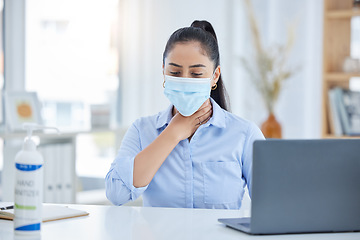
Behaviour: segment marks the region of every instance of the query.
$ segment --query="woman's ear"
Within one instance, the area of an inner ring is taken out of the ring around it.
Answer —
[[[211,86],[212,84],[212,86],[215,85],[218,81],[221,73],[221,69],[220,66],[216,66],[218,67],[215,69],[213,78]]]

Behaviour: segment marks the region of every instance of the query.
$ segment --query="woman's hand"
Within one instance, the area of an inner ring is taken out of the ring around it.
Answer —
[[[180,141],[190,137],[191,136],[192,136],[199,126],[207,122],[210,118],[212,114],[212,108],[211,104],[209,100],[208,100],[204,102],[204,103],[195,113],[190,116],[186,117],[183,116],[178,112],[174,115],[167,128],[167,129],[176,140]]]
[[[194,133],[200,125],[206,123],[210,118],[212,114],[212,107],[210,102],[208,99],[193,115],[186,117],[183,116],[177,112],[172,119],[169,124],[161,134],[150,144],[143,150],[137,154],[134,160],[133,185],[136,187],[143,187],[149,184],[162,164],[171,152],[181,140],[188,138],[194,134]]]
[[[193,115],[186,117],[183,116],[177,112],[174,116],[165,130],[149,145],[143,150],[137,154],[134,160],[133,185],[136,187],[143,187],[149,184],[162,164],[171,152],[181,140],[188,138],[194,134],[194,133],[200,125],[206,123],[210,118],[212,114],[212,107],[210,102],[208,99]]]

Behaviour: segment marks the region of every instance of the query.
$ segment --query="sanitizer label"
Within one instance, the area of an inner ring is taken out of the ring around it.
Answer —
[[[21,171],[33,171],[38,169],[42,167],[42,165],[36,165],[22,164],[16,163],[16,169],[20,170]]]
[[[15,163],[16,171],[15,194],[15,205],[14,203],[15,210],[14,227],[15,231],[20,232],[28,232],[39,231],[42,219],[42,194],[43,170],[42,165],[19,164]]]

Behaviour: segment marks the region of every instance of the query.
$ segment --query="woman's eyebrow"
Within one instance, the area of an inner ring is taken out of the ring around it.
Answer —
[[[173,66],[182,68],[182,66],[175,63],[170,63],[167,65],[172,65]]]
[[[202,64],[195,64],[197,65],[192,65],[188,67],[191,68],[204,67],[205,69],[206,66]]]

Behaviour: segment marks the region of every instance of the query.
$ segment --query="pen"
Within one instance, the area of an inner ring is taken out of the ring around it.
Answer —
[[[12,206],[1,207],[0,210],[4,210],[13,209],[14,208],[13,204]]]

